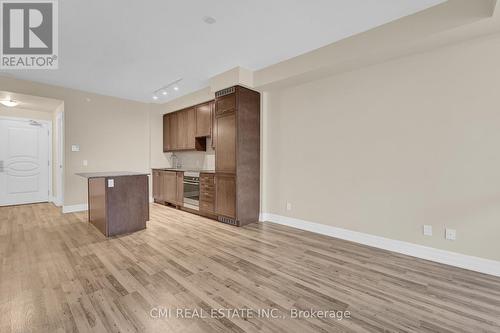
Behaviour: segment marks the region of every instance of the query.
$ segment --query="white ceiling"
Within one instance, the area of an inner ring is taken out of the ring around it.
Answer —
[[[17,106],[13,107],[13,109],[22,109],[39,111],[46,112],[52,112],[56,110],[63,102],[60,100],[30,95],[9,92],[7,91],[0,91],[0,100],[13,100],[19,103]],[[0,103],[0,107],[4,107],[1,105]]]
[[[148,102],[152,102],[153,91],[181,77],[178,92],[172,91],[161,102],[177,97],[204,87],[210,77],[237,66],[256,70],[293,57],[419,11],[440,3],[445,0],[216,0],[151,0],[147,1],[127,0],[59,0],[60,26],[60,44],[59,70],[8,71],[15,77],[73,88],[101,94]],[[208,25],[201,19],[206,16],[213,16],[217,21],[214,25]]]

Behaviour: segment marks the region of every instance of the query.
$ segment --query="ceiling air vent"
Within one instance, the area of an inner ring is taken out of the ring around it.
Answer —
[[[216,92],[215,95],[216,98],[231,94],[235,92],[235,87],[230,87]]]

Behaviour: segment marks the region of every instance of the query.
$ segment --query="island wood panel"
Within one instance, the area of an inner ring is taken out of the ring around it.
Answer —
[[[125,234],[141,230],[146,228],[146,223],[149,219],[149,184],[147,175],[141,176],[125,176],[109,178],[114,180],[114,187],[107,187],[106,195],[107,217],[107,236],[111,236]]]
[[[90,209],[88,209],[88,218],[89,222],[95,226],[103,235],[108,235],[107,226],[107,206],[106,204],[107,200],[106,195],[105,178],[88,178],[88,204]]]

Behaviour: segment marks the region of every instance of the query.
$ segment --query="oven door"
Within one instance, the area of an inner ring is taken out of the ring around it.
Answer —
[[[192,209],[199,210],[199,197],[200,193],[199,178],[195,180],[195,177],[184,177],[184,197],[183,204],[184,202],[184,207]]]

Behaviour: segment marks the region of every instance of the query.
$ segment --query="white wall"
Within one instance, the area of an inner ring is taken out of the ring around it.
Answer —
[[[500,41],[498,37],[472,41],[303,84],[268,92],[264,114],[263,211],[361,232],[500,261],[500,149],[500,65]],[[459,239],[450,242],[444,239],[444,227],[457,228]],[[421,227],[426,223],[434,226],[434,237],[423,237]],[[292,211],[285,210],[286,202],[292,202]]]

